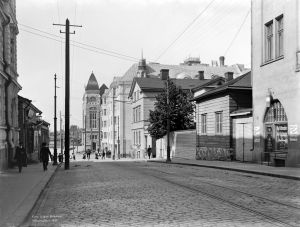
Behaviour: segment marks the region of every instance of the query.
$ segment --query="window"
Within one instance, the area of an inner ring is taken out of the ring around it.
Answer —
[[[138,106],[137,109],[137,121],[141,121],[141,106]]]
[[[141,142],[141,131],[138,131],[138,143],[140,146]]]
[[[104,132],[104,139],[107,139],[107,132]]]
[[[133,110],[133,122],[136,122],[141,121],[141,106],[137,106],[139,107],[135,107]]]
[[[90,111],[90,128],[97,128],[97,122],[96,115],[96,111]]]
[[[265,35],[266,39],[265,40],[265,61],[268,61],[272,60],[273,52],[273,21],[269,21],[265,26]]]
[[[135,107],[133,110],[133,122],[136,122],[135,115]]]
[[[280,57],[283,56],[283,34],[284,36],[283,31],[283,15],[282,15],[276,18],[276,57]]]
[[[207,124],[206,126],[207,122],[206,124],[207,120],[207,114],[202,114],[201,117],[201,132],[202,134],[206,134],[207,132]]]
[[[103,126],[106,127],[107,127],[107,121],[103,121]]]
[[[104,108],[104,116],[106,116],[107,112],[106,108],[105,110]]]
[[[136,98],[138,101],[139,97],[139,91],[136,91]]]
[[[222,118],[222,112],[216,112],[216,133],[220,133],[218,134],[222,133],[222,123],[223,125]]]

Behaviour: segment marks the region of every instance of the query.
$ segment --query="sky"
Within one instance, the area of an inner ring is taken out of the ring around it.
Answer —
[[[176,65],[184,61],[188,57],[200,57],[201,62],[211,64],[211,60],[218,60],[220,56],[225,56],[225,65],[240,63],[250,68],[251,58],[251,31],[250,0],[17,0],[17,16],[19,32],[17,40],[18,72],[19,76],[18,81],[23,88],[18,94],[31,100],[33,104],[43,112],[43,119],[52,124],[49,130],[53,130],[54,104],[54,73],[57,76],[57,115],[59,120],[59,111],[64,115],[65,58],[64,34],[60,33],[66,28],[59,26],[53,26],[53,23],[64,24],[68,17],[70,24],[81,25],[83,27],[71,27],[70,31],[76,31],[70,37],[71,41],[70,54],[70,123],[82,127],[82,99],[84,92],[84,86],[88,81],[90,74],[94,72],[100,87],[103,83],[109,86],[115,76],[123,76],[133,63],[137,63],[142,53],[147,62],[156,62]]]

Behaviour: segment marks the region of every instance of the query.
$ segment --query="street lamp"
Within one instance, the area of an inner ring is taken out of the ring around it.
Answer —
[[[171,162],[170,153],[170,112],[169,114],[170,110],[169,105],[170,104],[169,97],[169,69],[161,69],[160,74],[161,72],[161,79],[166,81],[167,97],[167,158],[166,162],[169,163]]]
[[[117,144],[118,150],[117,148],[118,156],[119,160],[120,158],[120,154],[121,156],[120,151],[120,113],[119,113],[118,117],[117,121],[118,119],[118,130],[117,134],[118,133]],[[126,158],[126,146],[124,142],[124,125],[123,128],[123,135],[122,133],[123,137],[123,157]],[[114,99],[114,102],[117,102],[125,104],[123,105],[127,104],[131,105],[133,103],[123,100],[118,100]],[[124,111],[123,117],[123,121],[124,121],[126,112]]]
[[[54,87],[54,150],[53,165],[57,165],[57,124],[56,107],[56,98],[57,100],[56,92],[56,88],[59,88],[56,86],[56,82],[57,78],[55,73],[54,78],[54,82],[55,80]]]

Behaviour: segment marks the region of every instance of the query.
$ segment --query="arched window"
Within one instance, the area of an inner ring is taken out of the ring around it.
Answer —
[[[272,104],[267,110],[266,114],[265,115],[264,122],[267,123],[283,122],[287,122],[287,117],[283,107],[281,103],[277,100],[272,103]]]
[[[96,98],[93,96],[89,98],[89,102],[96,102]]]

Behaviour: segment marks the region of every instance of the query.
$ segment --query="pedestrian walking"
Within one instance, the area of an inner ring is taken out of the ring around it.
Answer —
[[[23,166],[27,166],[27,155],[23,146],[21,142],[18,147],[17,145],[15,156],[14,158],[17,162],[18,168],[19,169],[19,173],[21,173],[22,169]]]
[[[76,160],[76,157],[74,151],[72,154],[73,160]]]
[[[87,159],[90,160],[91,149],[90,151],[88,148],[87,153]]]
[[[47,169],[48,164],[49,160],[49,155],[51,160],[52,160],[52,156],[48,147],[47,148],[45,141],[44,143],[43,141],[42,146],[40,153],[40,161],[43,162],[43,168],[45,172]]]
[[[147,150],[149,159],[150,159],[152,151],[150,145],[149,146]]]
[[[102,153],[102,159],[105,159],[105,150],[103,148]]]

